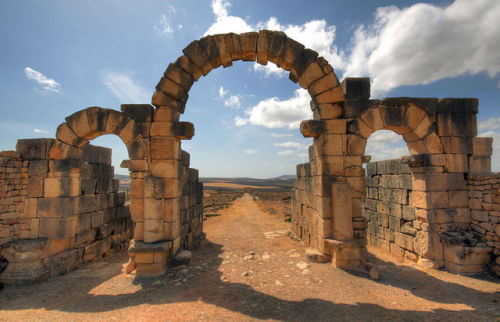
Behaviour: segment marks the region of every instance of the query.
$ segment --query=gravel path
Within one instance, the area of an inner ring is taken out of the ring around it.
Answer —
[[[271,215],[262,211],[248,194],[235,201],[232,206],[219,212],[220,216],[212,217],[205,222],[206,241],[193,252],[193,260],[190,266],[173,269],[165,276],[157,279],[135,280],[133,275],[122,274],[121,269],[127,258],[127,253],[122,253],[107,257],[104,261],[88,265],[65,276],[54,277],[40,284],[23,287],[8,287],[0,292],[0,320],[74,320],[113,320],[136,321],[207,320],[236,321],[259,320],[314,321],[356,320],[361,321],[390,320],[429,321],[485,320],[489,321],[500,320],[500,285],[498,279],[461,277],[446,272],[420,269],[412,265],[399,263],[384,255],[376,254],[369,260],[381,270],[381,279],[377,281],[370,280],[366,272],[348,272],[336,269],[329,264],[307,263],[304,257],[305,246],[290,239],[287,235],[288,223],[284,222],[281,215]]]

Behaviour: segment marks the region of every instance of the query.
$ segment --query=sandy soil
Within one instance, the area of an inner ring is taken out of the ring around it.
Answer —
[[[193,260],[190,266],[173,269],[163,278],[135,280],[133,276],[121,273],[121,268],[128,258],[125,252],[108,257],[103,261],[86,266],[65,276],[54,277],[40,284],[23,287],[9,287],[0,292],[0,320],[111,320],[140,321],[201,320],[236,321],[259,320],[311,321],[359,320],[364,321],[385,320],[438,321],[477,320],[495,321],[500,319],[500,285],[497,279],[463,277],[440,271],[421,270],[411,265],[394,262],[391,258],[379,254],[369,260],[381,269],[381,279],[377,281],[369,280],[367,272],[349,272],[333,268],[330,264],[307,263],[303,255],[306,247],[287,237],[288,224],[283,221],[283,215],[271,215],[260,210],[249,195],[245,195],[228,208],[220,211],[220,216],[209,218],[205,223],[207,239],[202,246],[193,251]]]

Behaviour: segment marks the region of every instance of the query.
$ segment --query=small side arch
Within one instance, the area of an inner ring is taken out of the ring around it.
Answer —
[[[141,128],[135,120],[123,112],[99,107],[89,107],[89,108],[79,111],[67,117],[65,122],[58,126],[56,134],[57,139],[67,144],[78,147],[82,147],[88,144],[90,140],[106,134],[113,134],[119,136],[127,147],[130,160],[144,160],[147,156],[147,145]]]

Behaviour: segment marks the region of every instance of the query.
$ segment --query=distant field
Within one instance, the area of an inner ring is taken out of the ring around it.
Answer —
[[[230,190],[252,189],[255,190],[288,190],[292,189],[295,178],[295,176],[286,175],[276,178],[266,179],[244,178],[206,178],[202,177],[198,180],[204,184],[205,189]],[[130,177],[125,175],[115,175],[115,178],[120,180],[120,190],[128,190],[130,185]]]

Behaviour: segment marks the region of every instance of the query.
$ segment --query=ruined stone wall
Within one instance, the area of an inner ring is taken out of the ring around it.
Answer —
[[[1,254],[10,263],[1,277],[2,281],[9,283],[27,282],[42,279],[48,276],[66,273],[87,262],[96,260],[109,253],[111,249],[118,250],[125,248],[131,238],[132,226],[128,208],[125,204],[125,196],[123,192],[118,192],[118,180],[113,179],[114,170],[111,164],[111,150],[104,148],[88,145],[84,148],[71,147],[52,139],[18,140],[17,149],[22,164],[26,164],[27,179],[25,204],[16,208],[20,224],[21,235],[11,234],[12,242],[2,245]]]
[[[199,182],[199,177],[198,170],[196,169],[189,168],[190,154],[184,151],[181,151],[181,173],[179,180],[181,187],[180,192],[182,190],[180,206],[180,238],[180,249],[190,249],[197,246],[204,237],[203,228],[203,184]]]
[[[325,229],[330,228],[326,225],[324,225],[325,220],[320,217],[317,208],[317,202],[318,198],[315,194],[314,183],[314,177],[312,173],[311,163],[297,164],[297,175],[292,192],[292,203],[291,226],[291,230],[295,235],[295,236],[303,241],[309,246],[318,248],[317,231],[318,228]]]
[[[21,224],[21,215],[24,209],[24,203],[28,190],[28,168],[29,162],[22,160],[15,151],[4,151],[0,153],[0,250],[3,245],[20,238],[29,238],[29,227],[26,227]]]
[[[389,160],[385,161],[373,162],[367,164],[367,174],[366,179],[367,191],[367,195],[363,202],[363,206],[362,213],[368,222],[367,235],[368,244],[381,249],[400,259],[404,258],[417,261],[417,256],[415,247],[417,232],[422,230],[421,223],[416,221],[415,208],[409,204],[409,197],[412,190],[412,178],[409,166],[399,160]]]
[[[470,199],[471,219],[471,229],[480,235],[490,249],[484,248],[485,252],[492,251],[490,266],[491,271],[500,277],[500,172],[488,175],[471,175],[468,180],[468,190]]]

